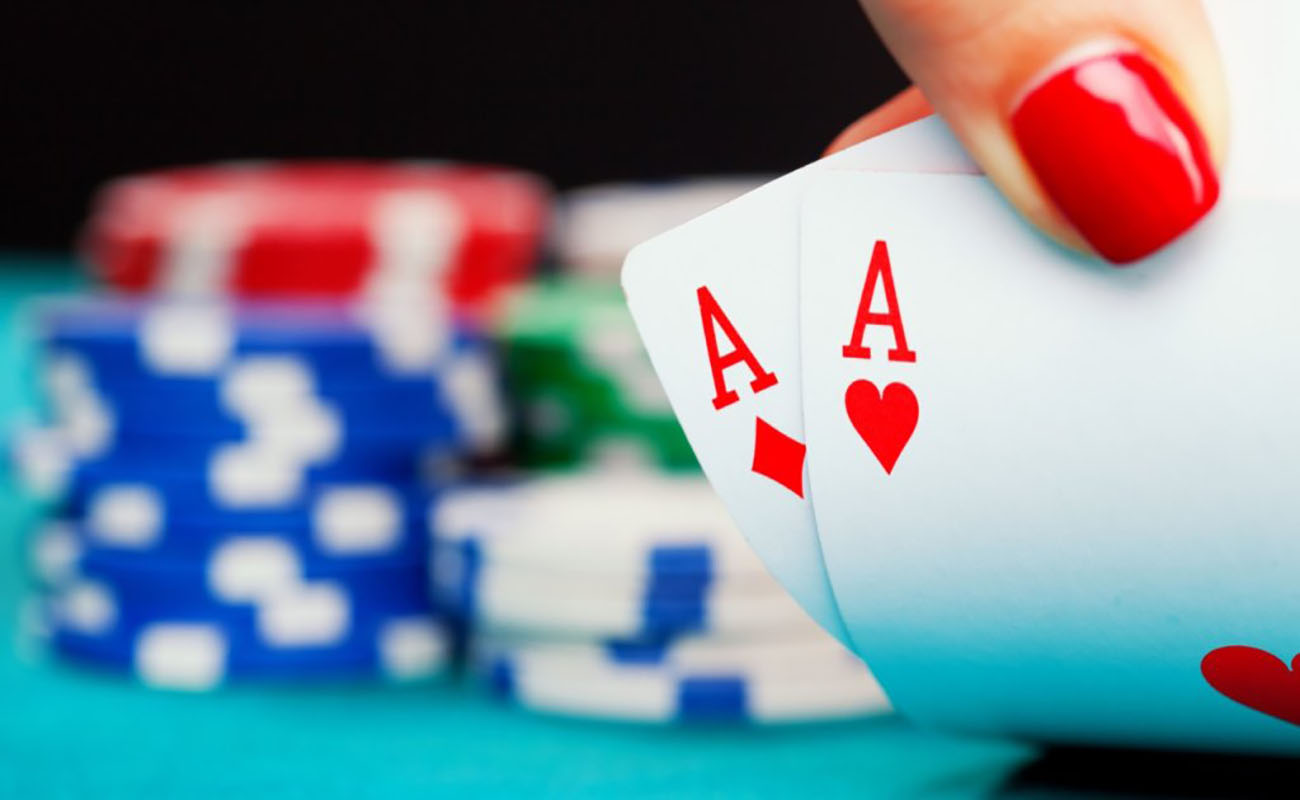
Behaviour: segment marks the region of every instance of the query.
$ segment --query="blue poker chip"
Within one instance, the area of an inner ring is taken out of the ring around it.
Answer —
[[[475,453],[491,452],[503,442],[505,428],[499,380],[489,342],[474,329],[418,307],[385,305],[380,313],[367,313],[357,307],[321,304],[231,304],[212,301],[141,301],[81,299],[48,303],[34,315],[47,351],[46,381],[57,424],[110,439],[114,434],[281,440],[278,430],[309,437],[333,426],[336,440],[364,444],[438,444]]]
[[[482,341],[470,326],[428,307],[383,305],[370,314],[363,305],[308,301],[235,303],[210,299],[171,299],[160,301],[82,297],[47,301],[34,312],[40,337],[52,347],[79,353],[100,367],[124,378],[164,375],[215,375],[234,357],[258,355],[292,354],[328,365],[334,375],[352,375],[362,379],[379,375],[414,374],[434,368],[457,348]]]
[[[75,576],[53,591],[66,592],[78,587],[96,586],[111,594],[114,619],[132,624],[174,614],[204,614],[236,620],[245,620],[249,609],[290,596],[312,594],[321,602],[336,604],[349,617],[378,612],[431,609],[424,566],[418,562],[392,560],[383,563],[339,565],[303,560],[294,548],[275,538],[255,535],[227,541],[204,562],[167,562],[144,566],[138,561],[98,552],[87,553],[78,561]]]
[[[56,588],[82,575],[101,572],[116,581],[152,585],[150,592],[168,594],[176,599],[189,591],[197,596],[224,591],[226,577],[252,571],[288,580],[306,577],[357,576],[363,582],[383,570],[399,575],[389,594],[428,597],[425,545],[408,529],[385,529],[386,521],[344,519],[349,528],[331,528],[327,521],[320,530],[288,532],[167,529],[150,540],[112,540],[88,531],[76,520],[56,520],[46,523],[30,537],[28,550],[33,574],[41,585]],[[403,581],[418,577],[418,586]],[[238,598],[237,589],[229,596]]]
[[[275,536],[248,535],[226,539],[203,560],[145,559],[96,549],[64,554],[63,574],[48,582],[44,606],[53,644],[60,654],[109,666],[130,667],[146,682],[200,689],[232,677],[292,677],[386,673],[407,677],[445,662],[450,648],[449,627],[429,603],[426,571],[422,561],[396,558],[369,561],[343,560],[328,563],[306,559],[292,543]]]
[[[134,410],[145,404],[151,394],[161,394],[174,403],[196,411],[210,409],[226,413],[237,412],[245,408],[256,412],[283,400],[276,391],[297,391],[315,396],[359,417],[396,409],[408,413],[426,413],[443,409],[442,382],[449,377],[444,371],[456,362],[455,357],[492,357],[485,345],[464,345],[451,360],[433,369],[413,375],[395,374],[356,375],[338,371],[332,363],[316,363],[296,353],[267,356],[234,356],[227,360],[216,375],[150,374],[129,378],[105,369],[71,351],[47,348],[42,362],[50,381],[84,381],[100,391],[102,395],[119,399],[125,409]],[[260,381],[271,386],[269,390],[247,385]],[[82,387],[69,383],[59,387],[72,392]],[[74,369],[83,371],[81,376],[70,374]]]
[[[19,478],[35,493],[47,499],[64,499],[79,507],[104,487],[120,485],[149,485],[182,507],[198,496],[198,504],[235,510],[286,507],[321,484],[381,482],[396,487],[430,487],[443,483],[462,468],[455,452],[411,446],[363,446],[352,444],[341,446],[309,436],[294,438],[291,432],[280,431],[278,440],[216,442],[190,438],[140,437],[114,442],[109,448],[91,456],[63,430],[38,428],[17,432],[10,444],[10,455]]]
[[[220,497],[224,487],[235,487],[245,480],[277,480],[270,475],[284,474],[287,481],[291,476],[296,485],[309,486],[321,483],[365,480],[415,484],[425,475],[427,456],[410,449],[360,449],[345,451],[326,460],[305,462],[289,446],[276,448],[245,442],[208,443],[179,440],[156,440],[148,445],[120,446],[100,457],[74,460],[68,480],[69,491],[82,492],[83,488],[131,481],[160,484],[196,484],[209,486],[214,497]]]
[[[106,484],[79,498],[54,505],[52,513],[55,517],[76,522],[71,533],[85,549],[95,549],[137,559],[201,559],[220,543],[243,534],[262,533],[295,543],[310,558],[326,561],[348,560],[377,561],[392,558],[425,561],[429,549],[415,522],[429,492],[422,489],[405,489],[382,483],[362,482],[315,486],[303,494],[299,502],[273,509],[225,508],[194,502],[155,484],[130,483]]]
[[[131,514],[133,519],[143,516],[151,526],[182,524],[236,528],[261,520],[275,523],[273,527],[284,527],[286,519],[301,518],[317,507],[325,496],[337,494],[341,489],[354,488],[389,493],[404,511],[420,505],[433,496],[433,484],[427,481],[393,480],[394,475],[347,475],[347,469],[309,468],[253,453],[245,460],[239,452],[203,473],[180,474],[154,469],[76,471],[63,496],[63,507],[70,516],[86,516],[92,524],[108,515]],[[130,513],[117,510],[122,504],[132,504]]]
[[[228,369],[221,378],[175,378],[109,383],[88,374],[92,369],[66,355],[48,361],[47,380],[52,416],[63,425],[103,425],[115,439],[161,436],[215,441],[251,439],[286,428],[311,436],[336,441],[336,446],[452,445],[463,439],[462,426],[437,380],[429,378],[403,379],[376,378],[339,391],[319,386],[318,373],[295,360],[244,362]]]
[[[272,680],[349,679],[383,677],[405,680],[430,677],[447,671],[452,653],[452,636],[441,617],[419,608],[395,609],[384,612],[341,616],[323,608],[278,610],[271,606],[255,609],[241,618],[194,611],[177,611],[146,620],[113,621],[98,629],[68,622],[58,604],[77,601],[59,597],[51,602],[50,643],[57,653],[75,662],[130,673],[149,686],[172,689],[205,690],[236,680]]]
[[[295,416],[290,412],[264,419],[236,417],[207,397],[192,403],[197,398],[174,398],[165,392],[142,392],[133,397],[118,395],[103,399],[99,412],[104,413],[112,430],[108,438],[120,445],[159,439],[194,440],[197,444],[228,441],[256,441],[270,434],[273,439],[295,438],[321,441],[322,458],[352,450],[409,449],[441,446],[449,450],[465,446],[458,424],[445,409],[435,407],[433,399],[426,399],[422,407],[412,402],[384,403],[382,397],[367,398],[373,408],[356,408],[325,402],[310,410],[311,417]],[[67,417],[55,410],[52,416],[58,419]]]

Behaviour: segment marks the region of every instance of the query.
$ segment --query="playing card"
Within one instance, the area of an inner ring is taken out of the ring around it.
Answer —
[[[802,289],[803,388],[810,484],[825,563],[848,633],[900,710],[925,724],[1056,741],[1282,751],[1300,750],[1300,679],[1286,666],[1300,650],[1295,620],[1300,611],[1300,510],[1295,487],[1300,468],[1300,360],[1300,276],[1291,239],[1300,201],[1266,193],[1234,193],[1193,233],[1134,269],[1117,269],[1071,254],[1028,229],[983,177],[846,173],[824,175],[806,196],[803,212]]]
[[[1135,270],[1115,271],[1063,252],[1018,222],[983,179],[854,175],[823,178],[804,211],[803,338],[810,482],[833,586],[851,630],[903,709],[935,724],[1086,742],[1291,749],[1300,719],[1300,689],[1284,662],[1300,647],[1287,636],[1284,610],[1295,603],[1281,576],[1295,558],[1284,539],[1288,516],[1278,476],[1295,471],[1284,448],[1296,441],[1284,407],[1295,398],[1295,374],[1286,364],[1285,342],[1298,331],[1283,308],[1294,303],[1285,236],[1300,184],[1300,98],[1267,89],[1300,79],[1300,54],[1286,42],[1300,15],[1293,3],[1206,3],[1232,93],[1234,131],[1220,208],[1191,238]]]
[[[843,629],[828,588],[804,478],[798,315],[799,201],[813,175],[833,166],[929,171],[974,171],[970,162],[938,120],[924,120],[798,170],[633,250],[624,266],[623,283],[631,310],[657,372],[707,476],[766,565],[817,622],[843,640]]]
[[[1203,4],[1219,47],[1229,94],[1230,155],[1222,178],[1225,197],[1236,191],[1283,196],[1295,194],[1300,165],[1300,91],[1278,88],[1300,86],[1300,47],[1295,46],[1300,25],[1300,5],[1292,0],[1254,0],[1244,3],[1237,0],[1208,0]]]

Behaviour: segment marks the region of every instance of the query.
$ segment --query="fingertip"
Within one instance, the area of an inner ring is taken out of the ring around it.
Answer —
[[[1214,37],[1199,2],[1170,3],[1166,0],[987,0],[861,0],[882,38],[982,169],[1023,215],[1055,240],[1121,264],[1141,259],[1188,231],[1215,206],[1228,129],[1226,90]],[[862,119],[835,143],[859,141],[874,123]]]
[[[875,137],[932,114],[933,110],[928,101],[917,87],[911,86],[876,108],[856,120],[838,134],[824,152],[822,156],[828,156],[871,138]]]
[[[1041,190],[1094,251],[1113,264],[1127,264],[1146,257],[1187,231],[1213,207],[1218,197],[1218,173],[1202,126],[1174,89],[1164,70],[1134,45],[1106,40],[1103,46],[1077,48],[1050,66],[1018,97],[1010,117],[1010,128],[1020,152]]]

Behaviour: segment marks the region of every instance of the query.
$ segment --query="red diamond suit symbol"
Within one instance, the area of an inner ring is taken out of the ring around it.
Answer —
[[[752,471],[771,479],[802,498],[803,494],[803,473],[807,445],[788,436],[769,424],[761,418],[756,417],[755,440],[754,445]]]

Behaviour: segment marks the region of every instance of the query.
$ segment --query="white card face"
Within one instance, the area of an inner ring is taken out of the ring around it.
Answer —
[[[1279,196],[1294,195],[1300,166],[1300,90],[1300,48],[1295,45],[1300,26],[1300,5],[1292,0],[1208,0],[1204,4],[1220,50],[1229,93],[1231,154],[1223,178],[1225,195],[1240,190]]]
[[[1300,200],[1256,195],[1227,198],[1199,228],[1160,255],[1128,270],[1075,257],[1029,230],[983,177],[849,173],[823,176],[804,200],[802,265],[804,400],[810,484],[826,566],[848,633],[899,709],[926,724],[1064,742],[1300,751],[1300,683],[1287,665],[1300,651],[1300,504],[1296,488],[1300,475],[1300,271],[1292,238]]]
[[[799,203],[810,178],[832,166],[971,173],[975,169],[940,121],[929,118],[805,167],[634,249],[624,265],[623,282],[630,308],[653,363],[705,472],[763,562],[819,624],[843,640],[843,629],[827,583],[804,477],[798,314]]]

